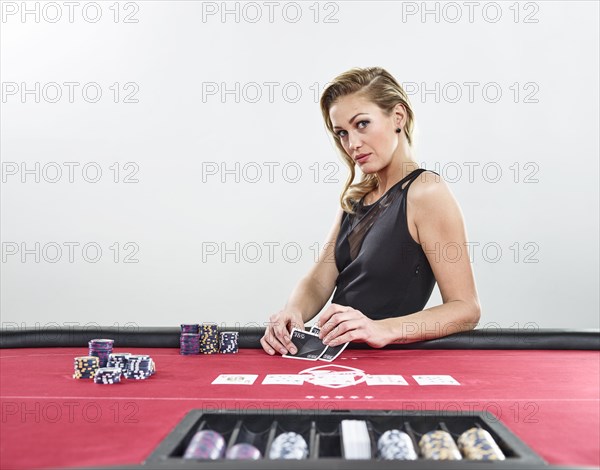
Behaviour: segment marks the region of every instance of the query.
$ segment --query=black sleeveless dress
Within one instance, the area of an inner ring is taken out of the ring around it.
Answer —
[[[365,206],[362,199],[355,204],[355,216],[344,212],[335,248],[335,261],[339,273],[332,303],[348,306],[359,310],[368,317],[375,320],[406,315],[422,310],[428,301],[436,282],[430,265],[421,246],[413,239],[408,230],[406,202],[408,190],[413,181],[426,170],[421,168],[413,171],[393,186],[374,204]]]

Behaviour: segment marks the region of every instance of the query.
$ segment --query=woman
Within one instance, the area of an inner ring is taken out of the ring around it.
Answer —
[[[267,354],[297,353],[289,338],[292,327],[302,328],[321,310],[335,290],[331,305],[323,311],[317,322],[323,343],[334,346],[350,341],[366,342],[374,348],[393,343],[407,343],[431,339],[474,328],[480,319],[480,305],[467,249],[467,237],[461,210],[447,185],[437,174],[417,167],[412,149],[414,117],[407,95],[395,79],[382,68],[355,68],[338,76],[324,91],[320,101],[321,111],[327,127],[351,172],[341,195],[341,205],[318,261],[296,286],[283,310],[271,316],[261,343]],[[444,304],[423,310],[437,281]],[[364,173],[359,183],[353,184],[356,165]]]

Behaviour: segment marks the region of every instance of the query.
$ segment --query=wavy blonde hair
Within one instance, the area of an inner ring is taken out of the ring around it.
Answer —
[[[403,129],[407,138],[409,145],[413,145],[414,114],[406,93],[393,76],[384,69],[379,67],[370,67],[368,68],[353,68],[337,76],[324,90],[320,99],[320,107],[326,126],[333,138],[342,158],[350,170],[350,173],[340,197],[341,208],[346,212],[354,213],[353,205],[365,195],[378,187],[379,182],[377,174],[364,174],[359,183],[353,184],[355,176],[355,162],[346,152],[334,130],[329,114],[330,108],[342,97],[355,93],[377,105],[387,116],[391,116],[394,108],[400,102],[406,110],[407,120]]]

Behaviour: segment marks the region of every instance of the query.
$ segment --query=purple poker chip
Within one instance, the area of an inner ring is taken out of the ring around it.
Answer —
[[[190,355],[199,354],[200,348],[200,335],[196,333],[182,333],[180,336],[180,354],[185,355]]]
[[[222,458],[223,456],[226,443],[223,437],[217,432],[209,430],[202,430],[195,434],[187,447],[183,457],[185,459],[193,459],[216,460]]]
[[[226,454],[226,459],[245,460],[258,460],[262,458],[262,454],[257,448],[252,445],[245,443],[236,444],[229,449]]]
[[[106,367],[108,363],[109,356],[112,352],[114,340],[110,339],[93,339],[88,342],[89,348],[89,356],[94,356],[99,358],[99,367]]]
[[[198,334],[199,332],[199,324],[181,324],[181,333],[185,333]]]

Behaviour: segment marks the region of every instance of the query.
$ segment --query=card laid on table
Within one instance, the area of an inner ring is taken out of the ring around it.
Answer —
[[[409,385],[402,375],[367,375],[366,380],[367,385],[371,386],[380,385]]]
[[[316,361],[323,353],[328,348],[322,342],[318,335],[318,334],[305,331],[293,328],[291,334],[291,342],[297,347],[297,353],[293,355],[289,353],[281,356],[285,358],[308,360]]]
[[[413,375],[414,380],[420,385],[460,385],[460,383],[450,375]]]
[[[248,385],[252,385],[258,376],[259,375],[253,374],[222,374],[213,380],[212,384],[225,384]]]
[[[300,375],[286,374],[268,374],[261,383],[264,385],[302,385],[304,382],[304,376]]]

